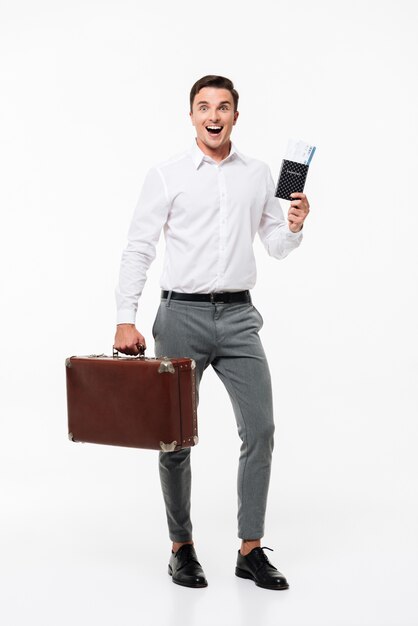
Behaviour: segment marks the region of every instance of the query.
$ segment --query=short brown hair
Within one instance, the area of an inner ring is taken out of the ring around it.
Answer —
[[[231,92],[233,98],[234,106],[234,111],[237,111],[238,105],[239,94],[235,89],[232,81],[226,77],[214,75],[208,75],[203,77],[196,81],[192,88],[190,92],[190,111],[192,112],[193,103],[196,95],[200,90],[206,87],[213,87],[221,89],[225,89]]]

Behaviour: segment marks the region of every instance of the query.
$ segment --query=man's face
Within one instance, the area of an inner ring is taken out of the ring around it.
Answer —
[[[230,135],[239,115],[238,112],[234,112],[234,106],[232,94],[229,90],[212,87],[204,87],[196,95],[193,102],[192,112],[190,114],[192,123],[195,127],[197,135],[197,142],[200,148],[208,155],[229,151],[230,141]]]

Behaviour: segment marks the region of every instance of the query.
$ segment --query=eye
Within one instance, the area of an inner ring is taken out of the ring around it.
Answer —
[[[207,106],[203,105],[200,107],[201,112],[202,111],[206,111],[207,110]]]

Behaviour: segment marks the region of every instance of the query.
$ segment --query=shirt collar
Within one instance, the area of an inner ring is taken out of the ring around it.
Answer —
[[[202,150],[198,147],[196,139],[191,148],[190,153],[193,163],[196,169],[198,169],[202,162],[206,159],[209,163],[214,161],[209,156],[204,154]],[[227,160],[234,159],[237,157],[241,159],[243,163],[246,163],[246,160],[243,154],[238,151],[235,145],[231,141],[231,147],[230,152],[228,156],[223,162]]]

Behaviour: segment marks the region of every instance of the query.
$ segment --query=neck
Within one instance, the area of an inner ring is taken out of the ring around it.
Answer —
[[[209,156],[217,162],[221,162],[223,160],[228,157],[231,147],[231,142],[229,141],[227,145],[212,149],[202,142],[197,137],[196,141],[198,146],[202,151],[205,155]]]

